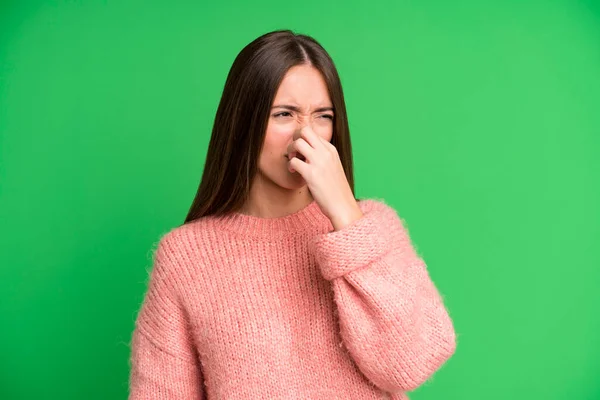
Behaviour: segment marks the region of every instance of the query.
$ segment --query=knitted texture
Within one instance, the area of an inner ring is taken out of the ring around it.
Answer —
[[[146,294],[137,315],[131,342],[129,399],[379,399],[408,400],[407,393],[425,383],[455,353],[456,341],[454,327],[440,294],[430,277],[425,263],[413,246],[404,220],[384,200],[367,199],[358,201],[364,216],[337,231],[315,201],[294,213],[280,218],[263,218],[237,213],[219,217],[209,216],[173,229],[162,236],[155,251]]]

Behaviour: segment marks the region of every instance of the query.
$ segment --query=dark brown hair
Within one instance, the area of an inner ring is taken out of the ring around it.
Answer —
[[[333,61],[323,47],[313,37],[294,33],[290,30],[278,30],[262,35],[244,47],[235,59],[227,77],[214,122],[201,182],[186,218],[184,224],[207,215],[217,216],[240,210],[247,198],[255,175],[273,101],[278,88],[286,73],[292,66],[308,64],[320,71],[326,83],[334,111],[333,134],[331,142],[336,148],[352,191],[354,194],[353,162],[349,129],[341,82]]]

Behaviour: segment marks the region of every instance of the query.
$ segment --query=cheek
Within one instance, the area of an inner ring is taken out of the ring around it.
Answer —
[[[327,121],[322,121],[319,123],[314,123],[312,126],[313,131],[327,141],[331,141],[333,133],[333,125],[331,122]]]
[[[266,134],[266,139],[276,144],[279,142],[288,140],[290,136],[292,136],[294,132],[297,128],[297,124],[292,121],[286,122],[275,122],[269,123]]]
[[[330,130],[326,130],[328,131],[317,131],[316,133],[323,139],[328,142],[331,142],[333,136],[333,132]]]
[[[281,151],[281,147],[285,141],[287,136],[287,131],[278,127],[269,127],[267,130],[264,141],[263,149],[268,152]]]
[[[263,145],[260,159],[260,163],[262,167],[267,169],[272,168],[278,168],[278,165],[285,162],[284,156],[286,151],[288,141],[290,134],[289,129],[279,126],[269,126],[267,130]]]

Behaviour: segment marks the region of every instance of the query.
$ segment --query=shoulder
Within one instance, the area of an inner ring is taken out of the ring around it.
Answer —
[[[199,265],[207,253],[206,246],[210,241],[210,230],[205,226],[206,222],[201,220],[190,223],[174,227],[160,234],[152,247],[153,260],[155,265],[171,271]]]

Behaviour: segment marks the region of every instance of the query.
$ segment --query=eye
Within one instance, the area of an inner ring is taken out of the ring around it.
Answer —
[[[291,116],[291,114],[289,112],[285,111],[281,112],[280,112],[273,115],[274,117],[287,116]]]
[[[334,116],[329,114],[325,114],[320,116],[323,118],[333,120]]]

